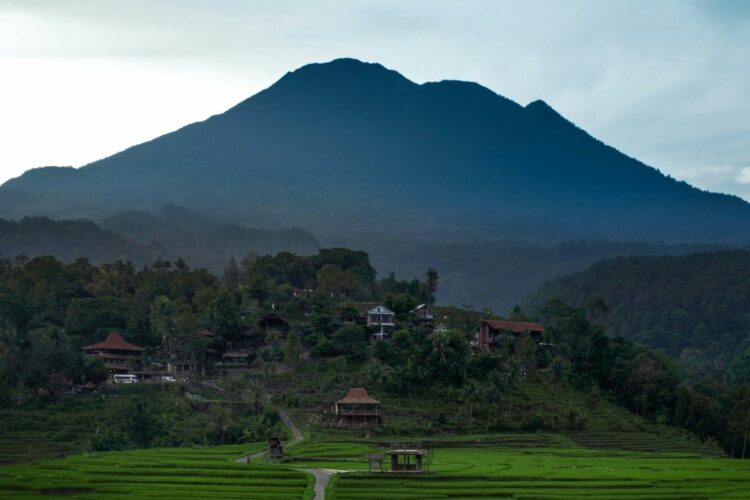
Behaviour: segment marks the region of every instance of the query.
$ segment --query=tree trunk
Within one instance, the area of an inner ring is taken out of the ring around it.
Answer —
[[[556,403],[557,389],[555,384],[553,384],[553,413],[552,411],[553,424],[553,426],[556,420]]]
[[[747,458],[746,457],[746,450],[747,438],[747,434],[745,434],[744,433],[743,438],[742,458],[743,459]]]

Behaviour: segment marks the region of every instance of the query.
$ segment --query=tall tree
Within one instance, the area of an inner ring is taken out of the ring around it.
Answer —
[[[439,278],[437,270],[431,267],[425,272],[425,283],[427,290],[428,294],[427,299],[429,304],[434,304],[436,295],[439,285]]]

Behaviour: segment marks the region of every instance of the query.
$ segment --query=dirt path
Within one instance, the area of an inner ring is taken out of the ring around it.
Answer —
[[[291,420],[286,411],[282,409],[278,409],[278,414],[280,418],[287,428],[293,433],[294,439],[290,444],[295,444],[305,440],[301,432]]]
[[[324,500],[326,487],[332,475],[336,472],[324,469],[301,469],[315,477],[314,492],[313,500]]]
[[[240,463],[246,463],[252,460],[263,457],[267,452],[268,451],[264,450],[259,452],[258,452],[241,457],[235,460],[235,462]]]
[[[299,469],[314,476],[315,480],[314,487],[314,500],[324,500],[325,496],[325,490],[332,475],[340,471],[325,469]],[[286,445],[293,445],[301,442],[305,439],[302,433],[293,422],[286,411],[282,409],[278,409],[278,413],[279,417],[284,424],[291,432],[293,436],[293,440]],[[266,455],[268,451],[265,450],[241,457],[235,460],[237,463],[246,463],[252,460],[260,458]]]
[[[304,440],[304,437],[301,432],[291,420],[286,411],[282,409],[278,409],[277,412],[284,425],[293,433],[293,440],[285,444],[289,445],[294,445]],[[246,463],[255,459],[261,458],[267,454],[267,449],[262,451],[258,452],[241,457],[234,461],[238,463]]]

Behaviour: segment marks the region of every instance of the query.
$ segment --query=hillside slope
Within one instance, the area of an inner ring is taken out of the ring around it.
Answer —
[[[530,311],[538,312],[547,301],[557,299],[578,307],[584,307],[592,298],[601,297],[610,309],[605,323],[609,335],[618,335],[659,348],[686,361],[694,357],[716,359],[723,363],[732,359],[750,346],[750,250],[737,250],[700,253],[682,256],[652,256],[615,258],[598,263],[581,272],[549,282],[530,298],[527,305]]]

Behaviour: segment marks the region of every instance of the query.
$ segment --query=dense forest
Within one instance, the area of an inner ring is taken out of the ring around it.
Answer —
[[[215,367],[211,359],[241,343],[251,352],[247,367],[262,375],[276,362],[292,368],[340,358],[338,375],[365,376],[384,393],[409,399],[418,396],[456,400],[469,413],[456,413],[440,424],[459,431],[488,431],[500,429],[581,430],[592,424],[588,403],[572,404],[571,392],[586,394],[591,403],[603,399],[621,405],[650,422],[683,426],[703,438],[719,441],[727,450],[738,450],[750,432],[744,413],[750,402],[750,392],[741,384],[684,384],[677,363],[666,355],[626,339],[605,335],[606,304],[594,300],[583,309],[570,307],[559,301],[549,301],[538,314],[546,328],[544,342],[537,344],[526,337],[487,353],[474,352],[469,343],[479,319],[498,317],[452,307],[434,308],[442,328],[429,328],[413,322],[410,312],[419,303],[433,304],[440,280],[436,270],[428,269],[422,280],[401,281],[390,275],[378,280],[366,253],[337,248],[322,250],[309,258],[288,253],[267,256],[249,255],[237,262],[231,258],[220,277],[181,262],[160,260],[140,268],[122,260],[96,266],[81,258],[67,265],[51,257],[0,259],[0,400],[5,408],[55,402],[75,384],[100,383],[108,377],[99,359],[84,355],[79,348],[99,340],[115,329],[128,341],[144,346],[143,364],[153,364],[176,358],[189,360],[196,368],[192,373],[195,381]],[[396,312],[396,326],[387,341],[370,342],[373,328],[357,321],[364,310],[380,302]],[[263,429],[242,428],[237,422],[258,426],[258,419],[235,419],[232,433],[220,432],[214,442],[237,442],[252,434],[256,439]],[[121,428],[116,446],[149,446],[163,443],[163,431],[158,437],[125,439],[127,424],[117,421],[117,412],[110,414],[114,428]],[[544,387],[548,409],[519,407],[519,397],[530,387]],[[284,318],[286,328],[260,327],[269,315]],[[136,400],[133,407],[152,423],[159,419]],[[95,449],[106,449],[108,436],[93,441]],[[509,318],[516,320],[528,319],[519,308]],[[188,444],[196,436],[183,436],[177,443]],[[217,415],[219,429],[230,416]],[[262,413],[259,397],[252,404]],[[163,413],[166,402],[155,405]],[[198,334],[210,329],[211,337]]]
[[[699,253],[674,257],[622,257],[600,262],[579,273],[547,283],[529,301],[530,310],[539,311],[550,299],[558,299],[577,307],[585,307],[592,299],[601,298],[607,306],[606,329],[609,335],[622,337],[658,348],[679,359],[685,373],[695,379],[702,379],[727,367],[725,375],[741,382],[750,382],[750,372],[746,363],[750,357],[750,250],[736,250]]]
[[[393,273],[405,278],[420,277],[427,266],[442,270],[438,302],[478,309],[487,308],[497,312],[507,311],[548,280],[579,271],[600,260],[622,255],[675,255],[718,249],[715,245],[692,244],[674,245],[648,243],[588,240],[555,242],[488,241],[477,237],[465,239],[463,244],[448,244],[435,241],[421,241],[406,234],[385,234],[377,232],[359,232],[356,236],[341,234],[325,241],[329,245],[368,251],[372,264],[381,276]],[[260,255],[273,254],[286,251],[301,255],[314,255],[321,245],[315,236],[298,228],[278,229],[254,228],[222,223],[176,204],[167,204],[148,210],[131,210],[105,217],[95,222],[84,220],[54,220],[44,217],[29,217],[16,221],[0,220],[0,255],[54,256],[66,263],[84,255],[94,264],[126,259],[140,266],[160,258],[171,260],[179,258],[192,267],[203,267],[218,275],[230,257],[243,255],[251,250]]]

